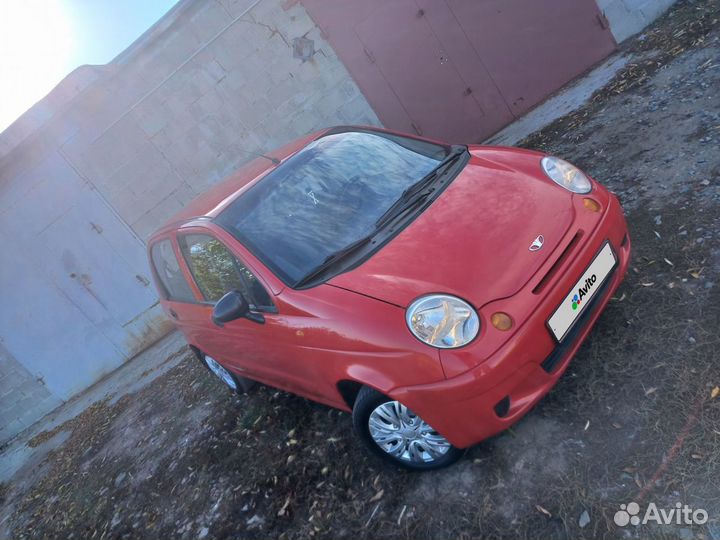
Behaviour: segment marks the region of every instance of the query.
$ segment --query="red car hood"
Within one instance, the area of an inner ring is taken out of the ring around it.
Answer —
[[[571,201],[572,194],[545,178],[540,165],[541,154],[517,148],[471,148],[471,159],[446,190],[419,216],[399,234],[360,266],[329,280],[329,284],[404,307],[421,295],[440,292],[456,295],[479,307],[490,301],[513,295],[531,278],[561,240],[574,220],[574,210]],[[543,248],[532,253],[528,248],[538,235],[544,236]]]

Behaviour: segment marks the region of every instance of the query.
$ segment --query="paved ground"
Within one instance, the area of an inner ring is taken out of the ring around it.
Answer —
[[[619,194],[625,206],[635,248],[631,272],[558,387],[515,428],[476,447],[456,466],[436,473],[410,474],[382,467],[355,445],[349,415],[262,386],[249,396],[233,397],[187,354],[151,359],[165,373],[129,394],[103,398],[74,418],[56,419],[49,429],[8,447],[0,457],[9,474],[0,491],[0,535],[22,538],[67,537],[330,537],[433,538],[508,537],[563,538],[668,537],[720,539],[720,397],[711,397],[719,383],[720,267],[720,6],[715,0],[682,1],[674,12],[627,46],[634,58],[589,104],[529,138],[522,145],[549,150],[576,162]],[[708,524],[617,528],[612,519],[621,504],[633,501],[672,509],[677,501],[709,512]],[[27,452],[18,471],[6,464],[19,452]]]

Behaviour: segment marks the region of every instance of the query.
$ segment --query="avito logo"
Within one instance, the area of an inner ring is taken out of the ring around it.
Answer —
[[[708,522],[709,516],[707,511],[703,509],[694,509],[687,505],[677,502],[674,508],[667,509],[658,507],[655,502],[650,502],[644,514],[641,513],[641,508],[639,504],[633,501],[627,504],[621,504],[619,509],[614,516],[614,521],[618,526],[623,527],[630,525],[636,526],[653,522],[659,525],[679,525],[683,524],[690,525],[702,525]]]
[[[577,310],[582,301],[584,296],[588,294],[590,290],[597,280],[597,276],[594,274],[585,280],[585,285],[578,288],[578,292],[574,295],[571,301],[573,310]]]

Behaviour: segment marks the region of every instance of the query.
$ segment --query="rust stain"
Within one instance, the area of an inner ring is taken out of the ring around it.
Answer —
[[[163,314],[149,320],[138,333],[128,329],[128,338],[125,342],[125,346],[131,356],[135,356],[148,348],[164,337],[175,329],[175,325]]]
[[[136,321],[143,317],[146,313],[155,307],[159,305],[159,301],[157,301],[140,313],[135,316],[131,319],[123,324],[122,325],[123,328],[125,328],[132,324]]]

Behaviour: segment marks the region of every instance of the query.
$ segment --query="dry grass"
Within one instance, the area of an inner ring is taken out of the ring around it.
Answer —
[[[659,70],[665,67],[676,58],[689,50],[704,46],[707,42],[707,36],[719,27],[720,15],[720,3],[715,0],[679,0],[674,8],[642,33],[640,37],[629,40],[620,49],[627,53],[635,53],[640,60],[632,62],[620,70],[612,80],[600,90],[596,91],[586,105],[552,123],[543,129],[527,137],[519,146],[544,150],[551,152],[555,150],[554,145],[561,141],[577,144],[581,143],[584,137],[579,128],[584,125],[613,98],[629,91],[639,89]]]

